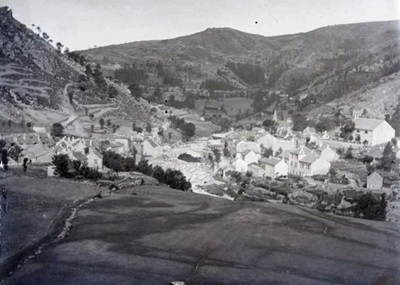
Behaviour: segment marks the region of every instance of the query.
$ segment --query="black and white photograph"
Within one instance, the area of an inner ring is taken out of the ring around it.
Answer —
[[[400,285],[400,0],[94,0],[0,0],[0,285],[231,285]]]

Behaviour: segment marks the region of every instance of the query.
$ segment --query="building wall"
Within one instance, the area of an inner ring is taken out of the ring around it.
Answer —
[[[374,131],[373,133],[372,144],[373,145],[383,144],[388,142],[395,137],[395,130],[385,121],[379,125]]]
[[[238,159],[240,160],[236,160],[233,164],[233,166],[236,170],[237,171],[242,172],[246,172],[248,169],[248,165],[244,160]]]
[[[259,155],[258,155],[253,152],[249,152],[243,159],[249,164],[254,163],[258,163]]]
[[[336,151],[330,148],[325,148],[321,153],[321,157],[329,162],[333,162],[339,160],[340,156],[336,153]]]
[[[310,175],[326,175],[329,171],[331,166],[330,162],[322,158],[319,158],[311,164],[311,171]]]
[[[103,161],[102,158],[98,157],[98,156],[91,152],[87,155],[87,161],[88,167],[102,169],[103,165]]]
[[[370,177],[372,178],[367,178],[367,187],[368,189],[377,190],[381,189],[383,184],[383,180],[382,180],[377,177]]]

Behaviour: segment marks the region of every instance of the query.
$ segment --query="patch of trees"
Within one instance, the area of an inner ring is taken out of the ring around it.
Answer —
[[[122,171],[136,171],[152,177],[156,179],[161,183],[168,185],[172,188],[184,191],[188,191],[192,186],[190,182],[186,178],[181,171],[177,170],[169,169],[165,170],[159,166],[154,167],[148,164],[148,161],[143,159],[136,165],[134,158],[130,157],[124,157],[118,154],[111,151],[106,151],[108,152],[103,152],[103,162],[105,166],[117,172]]]
[[[135,84],[143,83],[146,79],[146,74],[145,70],[137,68],[134,63],[131,65],[125,65],[123,68],[115,70],[114,74],[114,78],[120,80],[124,83],[128,85]]]
[[[213,79],[207,79],[202,83],[201,88],[203,88],[209,90],[220,90],[229,91],[236,90],[236,88],[229,83],[225,81],[221,80]]]
[[[196,129],[194,124],[192,123],[186,123],[184,120],[184,119],[176,117],[177,116],[172,116],[168,118],[172,123],[173,127],[180,130],[181,131],[183,136],[185,139],[189,139],[195,135],[195,133]]]
[[[228,68],[234,73],[241,79],[248,84],[253,85],[257,85],[265,83],[264,72],[263,68],[261,67],[262,66],[245,63],[236,63],[229,61],[226,65],[227,69]]]
[[[310,121],[303,115],[299,113],[297,113],[292,116],[293,126],[293,131],[302,131],[308,127],[309,125],[311,128],[312,124],[312,121]]]
[[[62,124],[60,123],[54,123],[52,126],[51,131],[51,135],[54,137],[62,137],[63,135],[64,128]]]
[[[386,196],[384,193],[380,195],[374,195],[370,193],[366,193],[368,194],[363,194],[357,199],[357,203],[353,209],[355,213],[355,217],[366,219],[382,221],[386,220],[386,207],[387,205]]]
[[[346,121],[342,126],[340,129],[341,132],[339,136],[344,139],[352,141],[354,139],[352,134],[355,129],[355,123],[352,121]]]
[[[321,117],[317,123],[315,125],[315,129],[316,131],[321,133],[326,131],[330,131],[336,128],[339,124],[338,125],[338,120],[336,120],[332,118],[325,117]]]
[[[73,61],[81,65],[81,66],[85,66],[86,60],[86,58],[82,55],[75,51],[69,52],[66,51],[65,53],[68,58]]]
[[[183,153],[178,156],[179,161],[180,160],[181,160],[192,163],[196,163],[201,162],[201,159],[196,157],[190,156],[192,155],[185,153]]]
[[[77,177],[85,178],[91,180],[97,180],[102,178],[102,174],[98,171],[83,164],[78,160],[72,160],[65,154],[59,154],[61,155],[56,155],[52,157],[52,162],[55,167],[55,173],[61,177],[66,178],[79,178]]]

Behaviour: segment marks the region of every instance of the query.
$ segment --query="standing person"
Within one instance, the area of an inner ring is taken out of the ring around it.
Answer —
[[[24,158],[23,163],[23,171],[26,172],[27,171],[27,167],[28,159],[26,158]]]

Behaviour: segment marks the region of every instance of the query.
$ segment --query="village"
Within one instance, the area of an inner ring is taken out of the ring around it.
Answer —
[[[189,141],[183,140],[172,141],[163,139],[157,128],[135,131],[125,135],[120,132],[109,134],[105,133],[93,134],[88,137],[81,137],[65,135],[57,137],[53,135],[51,126],[31,126],[31,132],[2,134],[0,138],[9,150],[8,167],[21,167],[24,160],[28,173],[31,166],[44,168],[49,178],[57,175],[56,167],[53,163],[53,156],[58,155],[67,155],[71,161],[78,161],[83,165],[102,173],[110,173],[115,172],[104,165],[103,158],[105,152],[115,153],[123,157],[134,157],[135,164],[145,159],[150,165],[180,170],[191,183],[194,192],[234,199],[225,191],[210,191],[215,185],[218,189],[233,190],[234,196],[242,192],[251,193],[250,188],[239,190],[241,181],[238,176],[251,178],[249,184],[253,186],[262,182],[268,182],[267,192],[272,189],[271,183],[276,185],[285,180],[285,187],[292,184],[287,182],[294,178],[300,179],[307,184],[327,192],[348,189],[350,184],[353,190],[369,193],[382,194],[392,198],[398,187],[392,177],[396,172],[398,167],[394,165],[384,169],[380,166],[384,150],[388,145],[396,160],[400,158],[400,149],[397,144],[394,130],[385,120],[379,119],[364,118],[357,111],[353,116],[354,127],[351,131],[352,141],[340,139],[332,132],[319,133],[313,128],[307,127],[301,132],[292,130],[292,117],[284,121],[278,119],[276,109],[271,119],[276,127],[273,131],[269,128],[261,125],[246,129],[233,129],[224,133],[215,132],[209,137],[193,138]],[[397,214],[389,219],[398,220]],[[334,184],[345,179],[346,183]],[[305,196],[310,195],[302,190]],[[397,208],[397,203],[392,208]]]

